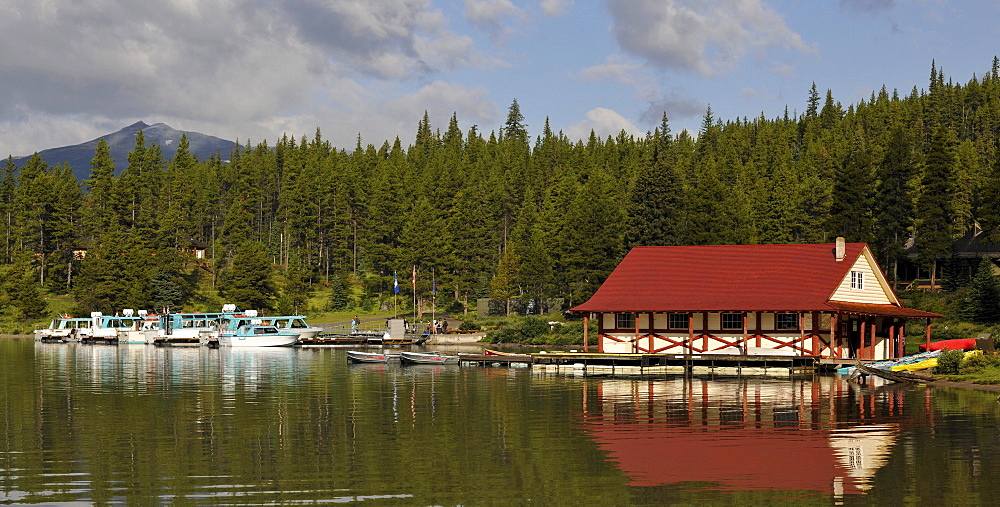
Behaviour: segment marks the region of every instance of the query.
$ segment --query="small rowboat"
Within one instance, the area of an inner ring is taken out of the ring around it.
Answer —
[[[392,355],[379,352],[347,351],[347,357],[349,362],[356,363],[385,363],[391,359],[397,359],[399,355]]]
[[[459,360],[459,356],[455,355],[444,355],[439,352],[422,353],[412,352],[401,352],[400,357],[402,364],[458,364]]]
[[[495,356],[518,357],[531,357],[530,354],[520,353],[507,352],[488,349],[484,349],[483,355],[488,356]]]

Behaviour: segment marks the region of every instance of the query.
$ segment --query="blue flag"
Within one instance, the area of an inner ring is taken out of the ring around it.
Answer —
[[[395,271],[394,273],[394,293],[397,294],[398,294],[400,289],[399,288],[398,280]]]
[[[434,274],[432,270],[432,290],[436,295],[436,279]]]

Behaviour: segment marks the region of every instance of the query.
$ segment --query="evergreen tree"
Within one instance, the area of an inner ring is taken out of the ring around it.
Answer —
[[[871,155],[865,147],[859,134],[855,139],[853,149],[844,162],[841,170],[837,172],[833,189],[831,205],[827,228],[832,237],[841,236],[857,242],[869,242],[873,240],[874,230],[873,214],[875,182],[871,162]]]
[[[994,324],[1000,322],[1000,284],[994,272],[995,267],[992,261],[984,257],[980,262],[969,289],[968,297],[961,313],[963,318],[979,324]]]
[[[276,291],[271,280],[271,270],[272,266],[262,243],[253,241],[245,241],[236,247],[235,252],[229,265],[222,273],[219,284],[219,292],[222,297],[243,309],[258,309],[267,310],[273,307]]]
[[[178,308],[183,306],[190,296],[190,290],[180,273],[175,272],[168,270],[160,270],[150,279],[151,301],[152,308],[156,309],[167,308]]]
[[[343,277],[339,276],[332,276],[330,283],[330,292],[329,309],[336,311],[344,311],[350,307],[350,297]]]
[[[496,272],[490,283],[490,298],[500,300],[505,302],[505,311],[506,315],[510,315],[511,311],[511,300],[519,295],[518,269],[521,259],[512,248],[508,248],[503,254],[497,267]]]
[[[682,236],[684,229],[684,182],[676,166],[672,151],[672,140],[665,112],[660,127],[657,132],[656,147],[652,158],[644,165],[640,167],[636,180],[629,193],[627,205],[626,242],[629,246],[652,246],[675,245],[684,243]]]
[[[915,166],[908,137],[902,126],[896,126],[893,130],[881,164],[876,169],[877,175],[875,207],[875,223],[876,239],[874,247],[876,254],[890,273],[894,284],[898,279],[898,263],[904,256],[904,243],[913,224],[914,205],[913,188],[913,179],[915,172]]]
[[[952,172],[954,160],[946,133],[939,129],[935,134],[930,145],[922,185],[922,190],[917,202],[916,214],[917,218],[916,234],[919,261],[930,270],[932,289],[936,286],[938,261],[949,256],[954,242],[953,231],[953,217],[951,209],[951,201],[953,190]]]

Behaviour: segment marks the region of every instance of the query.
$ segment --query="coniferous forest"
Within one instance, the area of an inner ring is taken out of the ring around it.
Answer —
[[[531,133],[515,99],[497,131],[461,130],[456,115],[445,125],[431,125],[426,113],[417,123],[414,142],[390,141],[339,148],[324,140],[318,128],[314,135],[243,144],[233,152],[198,161],[183,139],[175,156],[168,160],[140,134],[120,176],[102,141],[93,157],[90,177],[79,183],[68,166],[48,166],[36,154],[18,171],[8,158],[0,187],[3,210],[2,279],[6,312],[33,319],[48,313],[43,295],[70,295],[82,311],[191,306],[206,302],[205,286],[226,302],[285,313],[300,310],[311,295],[327,291],[334,306],[369,308],[397,297],[400,307],[412,306],[411,276],[416,269],[416,291],[425,298],[435,291],[439,307],[487,296],[502,300],[564,298],[569,306],[587,299],[633,245],[829,242],[842,235],[850,242],[869,242],[890,279],[897,275],[907,239],[917,237],[918,257],[910,262],[931,277],[950,259],[954,242],[976,223],[1000,237],[1000,66],[996,58],[981,76],[956,84],[932,63],[927,87],[904,91],[884,89],[857,104],[842,105],[830,90],[803,90],[803,112],[789,111],[779,118],[716,118],[709,107],[697,133],[672,132],[666,113],[657,129],[639,137],[623,132],[614,137],[573,140],[545,125]],[[191,250],[205,248],[205,259],[194,259]]]

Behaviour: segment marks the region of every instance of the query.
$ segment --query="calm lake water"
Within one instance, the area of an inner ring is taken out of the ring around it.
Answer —
[[[406,505],[507,504],[577,505],[718,504],[745,505],[768,503],[816,505],[847,504],[996,504],[1000,498],[1000,406],[994,394],[904,386],[862,387],[827,376],[799,378],[660,376],[656,378],[617,378],[548,373],[540,370],[449,366],[347,365],[344,349],[270,349],[250,350],[42,344],[27,339],[0,339],[0,503],[252,504],[325,502]]]

